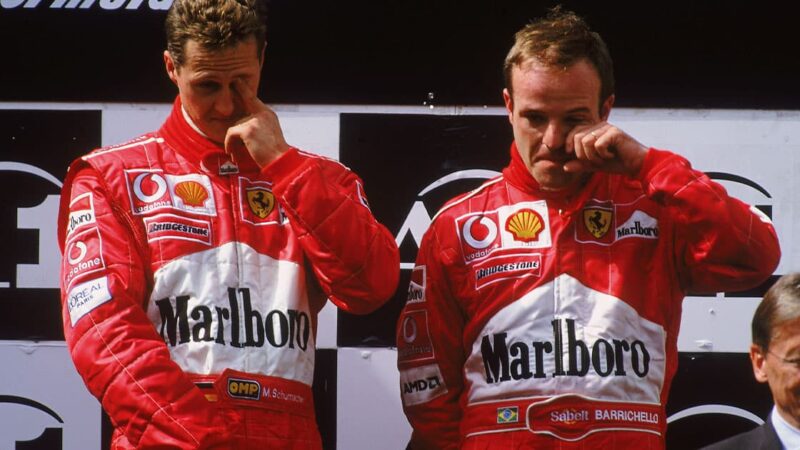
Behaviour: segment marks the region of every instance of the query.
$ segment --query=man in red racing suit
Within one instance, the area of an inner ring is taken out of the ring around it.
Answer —
[[[780,255],[776,234],[767,216],[726,194],[725,190],[676,154],[643,146],[606,121],[614,96],[601,90],[602,66],[584,54],[551,67],[553,48],[586,49],[587,45],[546,46],[547,52],[528,55],[507,65],[511,73],[504,96],[515,136],[510,164],[501,175],[450,202],[438,213],[423,240],[410,283],[407,303],[398,321],[397,336],[401,394],[406,415],[413,428],[411,449],[663,449],[666,424],[664,407],[677,364],[677,343],[682,299],[687,291],[715,292],[748,288],[764,281],[776,268]],[[551,29],[558,40],[574,34],[575,14],[557,12],[517,34],[518,42],[541,41]]]
[[[222,449],[321,448],[312,395],[317,314],[328,298],[342,310],[358,314],[373,311],[394,293],[398,278],[399,257],[393,236],[371,215],[360,178],[339,163],[286,146],[274,114],[253,95],[257,86],[245,84],[260,72],[256,40],[249,36],[220,50],[187,47],[187,62],[178,68],[179,97],[162,129],[121,145],[96,150],[74,162],[65,181],[59,218],[59,240],[63,251],[62,286],[65,337],[76,367],[115,425],[112,448],[217,448]],[[188,75],[206,77],[218,86],[211,121],[204,118],[195,88],[182,85]],[[215,121],[232,97],[229,125],[215,131]],[[264,147],[275,153],[263,163]],[[270,145],[252,139],[274,139]]]

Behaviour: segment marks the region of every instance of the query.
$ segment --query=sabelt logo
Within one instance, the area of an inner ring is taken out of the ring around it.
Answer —
[[[401,317],[400,335],[398,341],[398,360],[402,363],[420,360],[434,359],[434,352],[429,330],[427,312],[426,310],[415,310],[413,311],[406,311]]]
[[[257,381],[232,378],[227,379],[227,391],[229,395],[233,397],[254,400],[260,399],[261,387]]]
[[[500,242],[498,230],[498,220],[496,211],[484,213],[472,214],[460,217],[456,221],[457,226],[462,245],[462,251],[467,262],[486,257],[494,250],[500,247]]]
[[[238,348],[270,346],[276,348],[297,348],[306,352],[311,334],[311,323],[307,312],[292,309],[282,310],[274,309],[264,313],[253,309],[249,288],[228,288],[228,307],[197,305],[189,310],[190,296],[178,296],[174,298],[166,298],[155,301],[160,313],[160,322],[159,331],[162,338],[171,347],[192,342],[206,342]],[[243,328],[244,336],[240,335]]]
[[[407,303],[420,303],[425,301],[426,271],[426,265],[420,265],[422,266],[417,266],[412,270],[411,279],[409,283],[407,299]]]
[[[509,346],[508,334],[504,332],[483,336],[481,342],[481,353],[484,365],[486,382],[490,384],[523,379],[572,376],[579,377],[585,376],[591,371],[602,377],[635,375],[640,378],[646,377],[649,372],[650,360],[650,353],[642,340],[606,339],[600,338],[593,342],[587,342],[577,338],[576,323],[574,319],[556,319],[551,322],[553,334],[553,341],[512,342]],[[554,371],[546,373],[545,363],[552,361]],[[564,356],[568,358],[564,366]]]
[[[550,420],[553,422],[558,422],[563,423],[567,425],[571,425],[580,422],[584,422],[589,420],[589,410],[566,409],[559,411],[552,411],[550,414]]]

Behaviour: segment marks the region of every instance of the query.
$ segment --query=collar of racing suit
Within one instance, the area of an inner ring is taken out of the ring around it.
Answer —
[[[243,152],[235,154],[235,161],[226,153],[224,147],[211,140],[190,124],[183,112],[180,96],[176,96],[171,113],[158,132],[164,138],[167,144],[190,161],[196,161],[202,171],[215,174],[223,175],[225,170],[231,170],[230,167],[235,167],[235,172],[257,172],[261,170],[248,153]]]
[[[593,173],[580,182],[574,184],[566,189],[557,191],[542,190],[539,184],[534,178],[525,163],[522,159],[515,142],[512,142],[510,152],[511,160],[509,164],[503,171],[503,176],[508,182],[522,191],[527,192],[545,200],[560,211],[562,215],[569,216],[579,210],[586,202],[591,193],[595,191],[596,186],[609,178],[597,173]]]

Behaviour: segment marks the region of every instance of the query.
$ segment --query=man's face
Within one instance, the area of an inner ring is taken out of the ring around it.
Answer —
[[[773,337],[769,347],[769,351],[764,351],[758,346],[751,346],[750,354],[755,376],[758,381],[768,383],[775,403],[782,417],[794,426],[800,428],[800,362],[800,318],[780,324],[773,332]],[[783,360],[793,360],[796,362],[787,362]]]
[[[183,107],[200,130],[215,142],[223,143],[228,128],[247,115],[243,107],[242,100],[234,87],[234,80],[240,79],[246,83],[253,92],[257,92],[260,79],[261,65],[255,38],[249,38],[231,47],[214,51],[205,50],[193,40],[186,41],[184,52],[184,64],[177,67],[169,52],[165,50],[164,57],[167,71],[170,78],[177,86]]]
[[[534,178],[543,190],[562,190],[579,181],[584,174],[568,173],[563,170],[564,163],[574,158],[574,154],[566,152],[567,140],[572,138],[571,131],[576,127],[587,126],[606,120],[614,100],[613,95],[606,99],[601,110],[599,104],[601,82],[595,69],[587,60],[580,60],[565,69],[545,66],[533,59],[512,68],[511,81],[513,95],[506,89],[503,94],[518,151]]]

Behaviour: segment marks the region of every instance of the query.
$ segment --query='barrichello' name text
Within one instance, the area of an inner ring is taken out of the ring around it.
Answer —
[[[189,296],[178,296],[173,299],[169,298],[160,299],[155,302],[159,309],[161,321],[160,334],[168,345],[174,346],[191,342],[207,342],[239,348],[246,347],[261,347],[266,344],[278,348],[286,346],[306,351],[311,331],[310,319],[307,313],[292,309],[284,311],[275,309],[264,314],[252,308],[249,288],[228,288],[228,307],[215,306],[213,312],[210,306],[198,305],[188,311]],[[244,321],[244,336],[241,335],[241,325]],[[243,315],[240,315],[240,295]],[[215,324],[217,333],[213,332]]]
[[[506,332],[483,336],[481,343],[481,351],[487,383],[499,383],[511,380],[567,376],[583,377],[591,371],[602,377],[615,376],[627,376],[630,372],[643,379],[649,372],[650,354],[642,340],[598,339],[592,344],[576,338],[574,319],[557,319],[552,321],[553,341],[514,342],[509,347]],[[548,374],[545,368],[545,354],[552,355],[554,370]],[[564,344],[565,336],[567,362],[565,367],[564,360]],[[564,325],[566,325],[566,337],[564,333]]]

